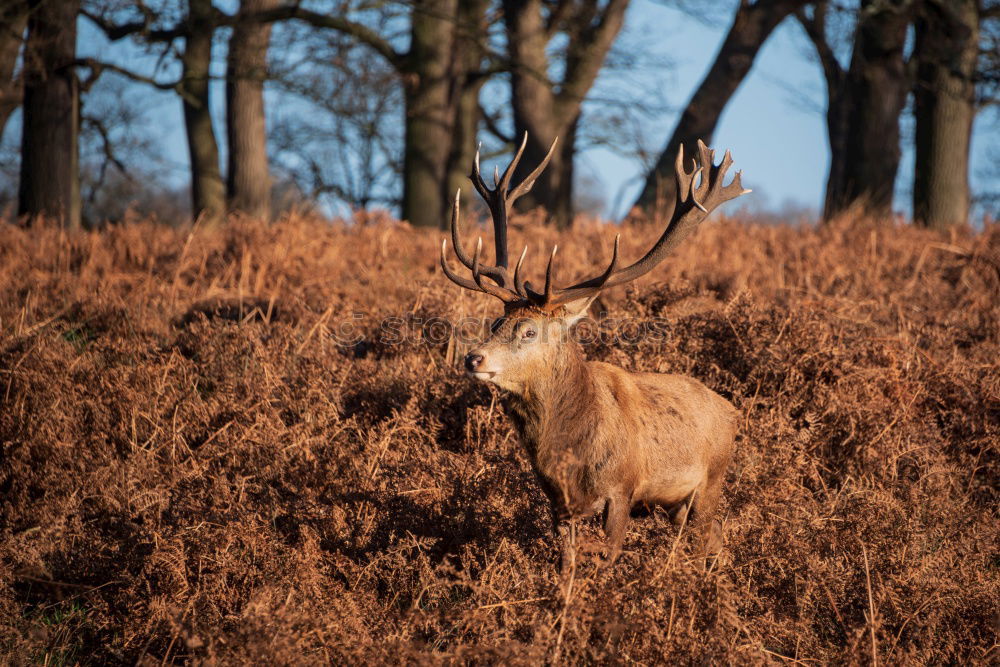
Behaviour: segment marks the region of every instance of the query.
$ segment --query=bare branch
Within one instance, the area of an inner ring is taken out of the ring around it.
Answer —
[[[811,17],[807,15],[804,8],[800,8],[795,11],[795,15],[814,47],[827,80],[837,86],[846,74],[838,61],[826,36],[826,26],[827,2],[816,2]]]
[[[384,37],[365,25],[337,15],[329,15],[304,9],[296,5],[291,5],[245,15],[236,20],[246,21],[270,22],[288,20],[297,20],[305,22],[314,27],[332,29],[351,36],[368,46],[378,53],[399,72],[407,68],[407,55],[396,51]]]
[[[84,58],[75,60],[71,65],[88,69],[92,72],[87,78],[81,81],[81,90],[88,91],[105,71],[111,71],[137,82],[146,84],[162,90],[179,90],[180,81],[170,82],[162,82],[150,77],[142,75],[115,64],[101,61],[91,58]]]
[[[623,25],[625,12],[629,0],[610,0],[595,25],[588,25],[577,37],[575,45],[567,55],[566,73],[558,97],[558,104],[578,105],[591,87],[598,74],[615,38]]]

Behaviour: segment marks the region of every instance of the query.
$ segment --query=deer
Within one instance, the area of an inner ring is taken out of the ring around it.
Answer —
[[[697,156],[686,169],[682,145],[675,162],[677,194],[663,233],[643,257],[619,269],[620,234],[616,236],[610,262],[602,273],[567,287],[554,286],[553,264],[558,246],[553,247],[540,291],[525,278],[526,245],[511,274],[508,269],[507,224],[514,202],[529,191],[550,160],[558,138],[535,169],[512,189],[511,180],[527,144],[527,134],[501,176],[495,167],[492,190],[483,181],[477,149],[470,179],[490,211],[495,241],[495,264],[483,263],[481,236],[471,256],[460,243],[460,189],[451,211],[450,233],[456,256],[472,277],[461,277],[448,266],[446,238],[442,241],[440,263],[445,276],[460,287],[495,297],[503,303],[503,314],[492,323],[488,337],[464,356],[466,375],[501,389],[507,413],[531,461],[536,477],[549,501],[553,530],[561,546],[561,572],[575,562],[575,521],[603,511],[606,547],[604,565],[613,564],[620,554],[633,508],[662,506],[680,530],[689,523],[700,535],[700,553],[708,559],[722,551],[722,525],[714,518],[735,447],[737,411],[728,401],[695,378],[675,374],[632,372],[604,362],[586,360],[580,345],[568,334],[602,291],[636,280],[654,268],[718,206],[746,193],[738,171],[728,185],[723,181],[733,162],[728,150],[719,165],[714,164],[715,153],[699,140]]]

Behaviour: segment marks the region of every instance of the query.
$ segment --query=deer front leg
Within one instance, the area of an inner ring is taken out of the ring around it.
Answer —
[[[620,554],[628,523],[631,507],[631,503],[624,493],[617,492],[611,495],[607,502],[605,524],[604,528],[607,542],[607,565],[612,565]]]
[[[559,554],[560,570],[561,574],[565,575],[570,572],[574,564],[576,556],[576,552],[571,537],[571,527],[568,519],[560,519],[556,518],[554,522],[555,533],[559,544]]]
[[[564,575],[570,571],[574,562],[576,554],[571,535],[570,517],[556,500],[550,499],[550,510],[553,529],[559,548],[560,573]]]
[[[539,473],[538,480],[542,489],[549,501],[550,516],[552,523],[553,531],[559,546],[559,554],[560,570],[562,574],[568,573],[575,557],[575,551],[572,543],[569,523],[571,519],[571,515],[561,500],[560,491],[546,478]]]

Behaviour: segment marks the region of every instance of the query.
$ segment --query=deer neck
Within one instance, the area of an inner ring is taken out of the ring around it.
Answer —
[[[509,402],[516,427],[529,451],[537,459],[544,458],[557,450],[576,449],[594,420],[593,408],[596,391],[594,379],[581,351],[575,346],[568,346],[558,358],[548,363],[517,391],[511,395]]]

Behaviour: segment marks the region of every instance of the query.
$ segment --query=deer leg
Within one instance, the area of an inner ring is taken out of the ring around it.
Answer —
[[[559,492],[544,476],[538,475],[538,481],[549,502],[550,516],[554,534],[558,543],[560,571],[563,575],[568,572],[575,556],[571,539],[569,522],[571,516],[560,500]]]
[[[706,560],[717,556],[722,549],[723,543],[721,523],[715,517],[721,496],[725,469],[717,471],[712,471],[704,484],[699,488],[694,500],[693,507],[694,512],[693,523],[699,535],[701,544],[701,554]]]
[[[630,503],[627,497],[621,493],[615,493],[609,497],[607,503],[605,524],[604,528],[608,547],[606,565],[612,565],[620,554],[629,520]]]
[[[558,543],[560,571],[563,575],[568,572],[575,556],[570,534],[569,515],[564,510],[553,494],[548,493],[550,486],[543,484],[543,488],[550,499],[550,514],[554,534]]]
[[[678,503],[668,506],[668,511],[670,515],[670,520],[673,525],[679,528],[687,523],[688,517],[691,508],[694,492]]]
[[[555,519],[554,524],[554,529],[556,533],[559,544],[559,556],[560,572],[564,575],[568,573],[571,569],[576,557],[575,547],[572,542],[570,532],[570,525],[568,520],[560,519]]]

